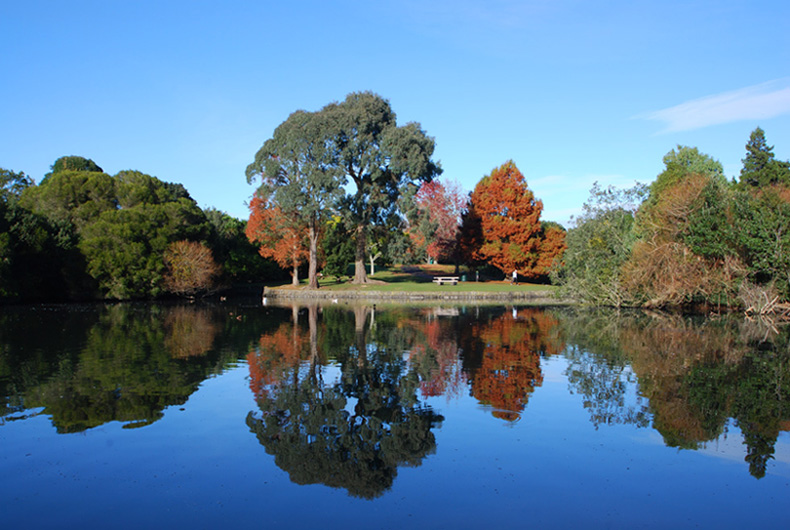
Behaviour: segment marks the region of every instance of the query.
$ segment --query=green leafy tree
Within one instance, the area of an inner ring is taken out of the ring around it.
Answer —
[[[629,302],[623,284],[622,267],[630,256],[636,237],[634,230],[634,212],[646,194],[646,188],[640,185],[624,190],[612,187],[602,188],[596,183],[591,190],[590,197],[583,207],[583,214],[575,220],[576,226],[567,232],[566,240],[567,248],[563,257],[564,264],[552,272],[553,281],[561,285],[566,294],[588,304],[620,306]]]
[[[765,132],[758,127],[750,134],[750,138],[746,146],[746,157],[742,160],[743,166],[740,175],[740,185],[747,187],[766,188],[771,185],[776,184],[790,185],[790,162],[776,160],[773,151],[773,146],[768,146],[765,137]]]
[[[325,261],[323,271],[326,276],[334,276],[338,281],[347,275],[348,265],[354,261],[355,251],[355,247],[352,235],[347,229],[340,216],[335,216],[327,222],[324,238],[322,240],[322,251]]]
[[[368,250],[368,232],[372,225],[384,225],[397,210],[398,198],[406,186],[429,181],[441,173],[440,165],[431,159],[435,145],[433,138],[427,136],[418,123],[408,123],[402,126],[397,125],[396,116],[388,101],[370,92],[350,93],[343,102],[328,105],[322,111],[326,116],[337,165],[354,185],[354,191],[346,197],[340,209],[354,229],[356,243],[354,283],[366,283],[365,257]]]
[[[733,207],[733,216],[737,221],[737,227],[733,227],[733,240],[739,254],[749,270],[750,280],[759,285],[775,284],[783,298],[790,299],[790,203],[771,191],[762,194],[740,193],[735,197]]]
[[[56,223],[73,223],[78,231],[99,217],[103,212],[117,210],[118,204],[115,179],[103,172],[89,171],[63,170],[52,174],[38,186],[27,188],[20,201],[23,206],[46,217]]]
[[[166,269],[162,256],[171,242],[182,240],[199,241],[207,239],[209,229],[204,214],[194,202],[183,198],[175,201],[158,204],[140,204],[131,208],[105,212],[101,217],[83,229],[80,248],[88,260],[88,273],[98,281],[103,297],[118,299],[155,297],[163,293],[163,276]]]
[[[694,202],[691,213],[688,217],[688,224],[682,235],[683,240],[695,254],[699,255],[709,260],[722,260],[735,253],[733,244],[734,230],[731,205],[732,201],[732,196],[728,185],[716,180],[710,180],[706,184],[701,193]]]
[[[23,173],[18,173],[0,168],[0,299],[37,301],[73,298],[83,299],[93,292],[87,277],[84,273],[84,260],[76,248],[77,237],[73,225],[67,220],[54,220],[41,213],[34,212],[24,206],[22,198],[34,192],[36,187],[31,179]]]
[[[249,184],[258,176],[262,182],[256,194],[269,204],[276,205],[287,219],[293,219],[299,228],[306,225],[309,237],[308,280],[310,288],[318,288],[317,274],[319,237],[322,226],[331,208],[342,194],[343,172],[335,162],[333,149],[326,136],[330,125],[324,112],[313,113],[298,111],[293,114],[274,131],[273,137],[266,141],[256,154],[254,162],[248,166],[246,173]]]
[[[51,167],[51,171],[45,175],[44,180],[57,173],[66,171],[93,172],[103,173],[103,169],[96,164],[93,160],[84,158],[84,157],[71,155],[58,158]]]
[[[666,190],[683,181],[692,175],[702,175],[717,182],[726,183],[726,178],[723,172],[723,167],[720,162],[699,151],[696,147],[691,147],[678,145],[676,149],[673,149],[663,157],[664,169],[649,187],[649,192],[640,211],[640,217],[645,217],[652,209],[661,196]]]
[[[34,185],[34,181],[23,172],[16,172],[2,168],[0,168],[0,203],[7,204],[18,200],[24,190]]]

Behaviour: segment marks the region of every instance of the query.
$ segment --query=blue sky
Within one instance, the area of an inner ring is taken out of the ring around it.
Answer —
[[[5,77],[0,89],[0,167],[28,173],[37,183],[60,155],[80,155],[92,159],[110,174],[133,168],[167,181],[183,183],[202,208],[212,206],[243,219],[254,187],[247,184],[243,171],[272,131],[296,109],[315,110],[354,91],[372,90],[389,100],[401,123],[417,121],[435,141],[444,176],[468,190],[493,169],[512,158],[527,179],[528,185],[544,203],[544,218],[566,223],[581,207],[594,181],[619,186],[652,181],[663,168],[662,157],[678,144],[693,146],[721,161],[728,176],[738,176],[750,131],[761,125],[778,158],[790,159],[790,1],[527,1],[505,0],[291,1],[24,1],[0,0],[0,66]]]

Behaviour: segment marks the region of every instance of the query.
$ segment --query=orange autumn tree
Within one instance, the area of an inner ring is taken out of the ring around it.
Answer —
[[[558,224],[544,231],[540,219],[543,205],[528,187],[525,178],[512,161],[508,161],[483,178],[476,186],[471,195],[469,210],[464,218],[465,223],[479,225],[477,241],[471,238],[475,245],[466,244],[468,262],[485,261],[509,275],[514,269],[528,279],[538,279],[546,276],[552,263],[564,250],[564,232]],[[469,227],[462,231],[469,232]]]
[[[246,229],[246,236],[251,242],[260,244],[259,252],[263,257],[274,259],[281,268],[291,268],[292,282],[294,286],[299,285],[298,267],[304,263],[308,255],[308,251],[304,235],[305,231],[300,229],[298,224],[288,219],[276,205],[269,204],[262,197],[255,195],[250,202],[250,217]]]

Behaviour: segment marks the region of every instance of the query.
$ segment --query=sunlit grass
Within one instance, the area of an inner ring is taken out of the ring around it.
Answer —
[[[359,290],[381,292],[510,292],[552,291],[556,288],[550,285],[522,283],[513,285],[506,281],[462,281],[455,285],[438,285],[432,281],[433,276],[456,276],[454,265],[421,265],[408,267],[396,266],[378,270],[370,278],[380,283],[367,284],[363,286],[352,284],[350,280],[338,283],[334,278],[318,280],[321,290],[341,291]],[[457,276],[462,277],[466,275],[467,279],[471,276],[463,267]],[[307,286],[307,280],[302,280],[301,287]],[[281,287],[289,287],[288,283]]]

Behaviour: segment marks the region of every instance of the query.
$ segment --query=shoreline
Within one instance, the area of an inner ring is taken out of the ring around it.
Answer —
[[[307,289],[292,289],[264,287],[261,298],[282,299],[315,300],[372,300],[415,301],[431,300],[464,301],[520,301],[561,303],[567,302],[556,297],[551,291],[527,291],[483,292],[472,291],[464,292],[446,292],[432,291],[420,292],[398,291],[366,291],[361,289],[338,291]]]

